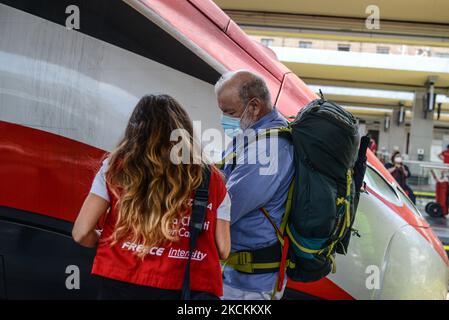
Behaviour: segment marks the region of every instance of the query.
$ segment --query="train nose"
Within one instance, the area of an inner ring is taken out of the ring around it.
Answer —
[[[385,261],[381,274],[381,288],[374,297],[376,299],[446,299],[447,293],[447,287],[449,279],[449,270],[447,257],[441,244],[430,228],[416,228],[409,225],[401,228],[394,234],[387,248]],[[407,289],[403,288],[403,283],[408,283]],[[417,232],[421,233],[424,237],[416,236]],[[406,264],[407,268],[403,268]]]

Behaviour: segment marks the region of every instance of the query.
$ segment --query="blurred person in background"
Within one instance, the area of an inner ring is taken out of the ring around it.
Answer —
[[[407,183],[407,180],[410,176],[410,171],[407,165],[403,164],[403,159],[399,151],[394,151],[391,157],[391,162],[385,164],[385,166],[409,197],[412,202],[416,205],[416,199],[413,191]]]
[[[449,164],[449,145],[447,145],[445,150],[442,151],[438,156],[445,164]]]

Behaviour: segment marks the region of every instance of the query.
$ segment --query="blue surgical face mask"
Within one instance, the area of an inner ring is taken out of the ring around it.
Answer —
[[[240,119],[238,118],[231,117],[224,114],[223,115],[222,113],[220,122],[223,129],[226,134],[227,135],[232,138],[236,136],[239,133],[240,129]]]
[[[221,125],[223,129],[228,136],[232,138],[236,136],[241,130],[241,120],[245,114],[248,108],[248,104],[247,104],[240,118],[231,117],[224,114],[222,114],[221,119]]]

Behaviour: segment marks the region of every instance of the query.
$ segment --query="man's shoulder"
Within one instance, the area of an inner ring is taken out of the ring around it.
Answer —
[[[276,117],[274,120],[267,123],[267,128],[268,128],[287,127],[289,123],[286,118],[279,114],[279,117]]]
[[[284,117],[279,113],[278,112],[278,116],[266,123],[261,127],[258,129],[257,130],[261,131],[273,129],[283,128],[288,127],[289,123],[285,117]]]

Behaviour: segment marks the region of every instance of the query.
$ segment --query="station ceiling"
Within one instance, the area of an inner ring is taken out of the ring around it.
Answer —
[[[326,39],[371,42],[394,43],[449,47],[449,1],[445,0],[347,0],[334,1],[330,0],[249,0],[245,1],[237,0],[214,0],[220,7],[249,34],[257,34],[261,33],[282,36],[296,36]],[[370,14],[365,11],[371,5],[376,5],[380,11],[380,29],[366,29],[365,20]]]
[[[381,10],[381,19],[412,22],[419,22],[440,23],[447,24],[449,21],[449,2],[445,0],[360,0],[356,1],[352,0],[341,0],[337,1],[331,0],[267,0],[263,1],[255,0],[249,0],[245,1],[237,0],[214,0],[222,9],[229,10],[243,10],[261,12],[272,12],[313,15],[318,16],[351,17],[358,18],[362,18],[366,17],[365,8],[371,5],[377,5]]]
[[[412,70],[397,70],[389,68],[379,68],[351,66],[346,66],[330,64],[316,64],[304,62],[297,62],[282,60],[282,62],[308,84],[338,85],[340,86],[400,90],[406,90],[410,91],[417,90],[424,88],[430,75],[439,77],[435,86],[442,92],[448,92],[449,84],[449,70],[445,72],[431,72]]]

